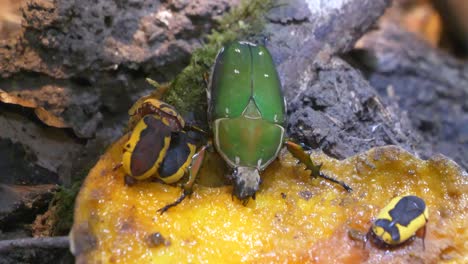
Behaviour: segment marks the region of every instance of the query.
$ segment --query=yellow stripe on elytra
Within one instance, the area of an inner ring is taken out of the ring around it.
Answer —
[[[176,182],[182,178],[188,169],[191,163],[191,162],[196,150],[196,146],[192,144],[188,143],[187,146],[189,147],[190,151],[188,158],[186,160],[175,173],[167,177],[160,177],[158,174],[157,177],[166,183],[170,184]]]

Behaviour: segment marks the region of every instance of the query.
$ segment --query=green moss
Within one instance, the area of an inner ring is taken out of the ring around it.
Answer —
[[[218,51],[225,44],[238,39],[244,39],[251,35],[259,32],[263,28],[264,20],[264,13],[272,7],[272,0],[244,0],[238,7],[234,8],[220,19],[217,27],[206,38],[206,42],[202,47],[195,50],[192,55],[189,65],[177,76],[164,96],[163,100],[174,106],[183,114],[190,112],[201,115],[205,113],[207,108],[206,95],[206,91],[209,72]]]
[[[50,234],[53,236],[63,235],[67,235],[73,223],[73,215],[75,200],[80,188],[82,182],[80,181],[75,183],[69,188],[61,187],[59,188],[49,206],[50,215],[47,221],[50,228]]]

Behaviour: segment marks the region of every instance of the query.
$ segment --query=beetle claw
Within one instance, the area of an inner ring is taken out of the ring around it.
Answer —
[[[137,182],[138,181],[134,178],[128,175],[125,175],[124,178],[124,182],[126,186],[132,186],[136,184]]]

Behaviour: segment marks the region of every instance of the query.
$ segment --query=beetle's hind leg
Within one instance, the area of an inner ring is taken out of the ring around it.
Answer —
[[[423,249],[425,252],[425,241],[427,229],[427,225],[428,224],[424,225],[423,230],[422,241]]]
[[[286,140],[285,143],[289,152],[302,163],[306,165],[306,168],[312,172],[312,177],[320,177],[340,185],[348,192],[352,192],[352,188],[345,183],[334,178],[326,175],[321,172],[321,168],[322,164],[315,165],[308,154],[305,149],[311,149],[305,145],[301,145],[294,142],[290,140]]]
[[[200,148],[200,150],[197,153],[193,155],[191,164],[188,170],[189,179],[182,187],[183,190],[181,195],[173,202],[165,206],[158,210],[159,213],[162,214],[171,208],[181,203],[184,199],[192,194],[193,190],[193,186],[194,184],[204,159],[205,153],[207,148],[210,147],[210,143]]]
[[[171,208],[176,206],[182,202],[188,195],[189,197],[191,193],[191,189],[190,192],[186,192],[186,189],[184,188],[182,195],[175,201],[171,203],[166,205],[158,210],[159,213],[162,214]]]

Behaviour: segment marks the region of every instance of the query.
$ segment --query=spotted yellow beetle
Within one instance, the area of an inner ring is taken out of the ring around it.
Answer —
[[[405,196],[399,196],[392,199],[388,205],[381,210],[366,236],[366,241],[372,236],[377,245],[382,246],[394,246],[402,244],[414,236],[417,231],[424,227],[423,240],[423,247],[425,247],[424,242],[426,231],[426,224],[428,220],[428,209],[424,201],[419,197],[412,195]]]

